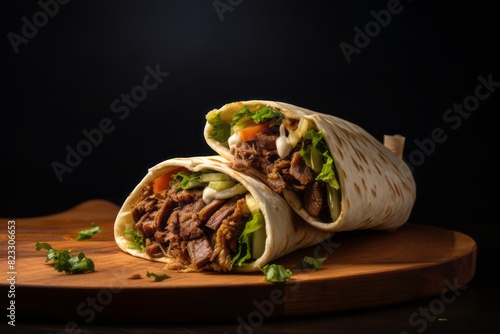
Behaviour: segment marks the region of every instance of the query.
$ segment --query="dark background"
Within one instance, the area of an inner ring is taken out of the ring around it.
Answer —
[[[445,1],[401,0],[399,12],[348,62],[340,47],[342,42],[355,46],[355,27],[362,29],[374,18],[370,12],[386,9],[390,1],[219,1],[229,7],[220,16],[214,6],[215,1],[72,1],[60,5],[53,17],[36,14],[43,9],[36,1],[7,1],[0,4],[1,59],[0,124],[0,217],[26,217],[56,213],[89,199],[106,199],[120,205],[150,167],[167,158],[214,154],[203,140],[204,115],[210,110],[236,100],[263,99],[283,101],[350,120],[382,140],[384,134],[400,133],[406,136],[405,159],[411,164],[417,185],[417,199],[409,221],[457,230],[472,236],[478,243],[478,273],[499,259],[496,245],[499,232],[497,210],[499,204],[498,119],[500,93],[499,42],[499,5],[483,1]],[[85,137],[82,131],[96,129],[105,118],[115,127],[75,166],[59,180],[52,166],[55,161],[66,165],[67,145],[74,150]],[[112,111],[112,102],[142,84],[148,66],[170,74],[125,117]],[[455,118],[454,122],[444,119],[448,109],[475,96],[480,76],[499,84],[467,117]],[[42,21],[36,34],[19,45],[17,54],[8,36],[22,36],[23,18],[33,23],[34,17]],[[438,143],[433,136],[434,131],[443,131]]]
[[[267,99],[284,101],[347,119],[360,125],[382,141],[383,134],[401,133],[406,136],[405,158],[413,167],[419,193],[412,219],[425,223],[440,224],[443,220],[479,223],[491,217],[499,197],[495,189],[498,184],[496,154],[496,114],[500,92],[494,92],[459,124],[442,119],[446,110],[474,95],[479,75],[500,83],[498,61],[498,6],[492,7],[480,2],[459,5],[451,1],[438,3],[401,1],[399,14],[393,14],[389,23],[348,63],[339,45],[344,42],[354,46],[355,29],[375,20],[369,11],[386,9],[388,1],[353,2],[261,1],[233,1],[220,18],[211,1],[73,1],[62,5],[26,44],[19,44],[17,54],[8,38],[9,32],[22,37],[23,17],[31,21],[42,8],[37,2],[2,1],[1,124],[1,216],[21,217],[54,213],[91,198],[104,198],[120,204],[150,166],[170,157],[214,154],[203,141],[204,114],[231,101],[247,99]],[[105,117],[112,121],[113,131],[104,135],[100,143],[91,147],[91,152],[59,180],[51,164],[56,161],[66,165],[67,146],[76,149],[79,142],[86,139],[82,131],[96,129]],[[142,83],[147,66],[156,69],[170,74],[125,116],[124,112],[112,112],[111,103]],[[439,143],[432,139],[432,131],[442,128],[447,139]],[[427,152],[417,142],[427,142]]]

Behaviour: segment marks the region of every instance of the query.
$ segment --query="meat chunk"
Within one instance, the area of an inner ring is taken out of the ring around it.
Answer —
[[[302,185],[306,185],[313,181],[313,173],[311,169],[306,165],[304,161],[301,157],[299,152],[297,151],[293,153],[290,165],[290,170],[289,168],[290,175],[294,177]]]
[[[191,240],[199,238],[205,234],[201,228],[200,229],[201,221],[196,219],[188,219],[180,224],[180,235],[183,240]]]
[[[172,211],[175,207],[175,203],[172,199],[168,198],[165,200],[161,202],[163,203],[161,206],[158,212],[155,216],[154,223],[155,221],[155,227],[159,229],[164,229],[166,226],[166,222]]]
[[[250,145],[246,142],[239,142],[235,147],[231,148],[231,152],[233,155],[233,159],[230,163],[231,168],[235,169],[235,170],[243,172],[247,170],[252,167],[251,163],[257,155],[257,153],[254,147]]]
[[[227,201],[223,199],[216,199],[211,202],[202,208],[198,213],[198,217],[202,222],[206,222],[213,214],[215,212]]]
[[[145,250],[148,255],[152,257],[158,257],[163,256],[163,254],[161,250],[160,245],[158,242],[153,242],[146,246]]]
[[[215,238],[215,248],[212,256],[212,260],[216,260],[220,271],[230,271],[232,267],[231,255],[238,250],[238,240],[245,227],[244,219],[242,221],[243,211],[242,207],[245,203],[245,199],[239,199],[231,215],[224,219],[214,238]]]
[[[318,217],[324,206],[326,202],[325,193],[323,189],[325,185],[321,182],[315,181],[310,183],[305,187],[303,200],[304,202],[304,206],[310,215],[314,217]]]
[[[259,152],[259,156],[264,157],[268,159],[274,160],[278,158],[279,156],[277,152],[276,139],[280,136],[276,134],[268,134],[261,132],[256,134],[255,140],[255,144],[258,152]]]
[[[196,269],[200,269],[206,265],[209,261],[212,255],[213,251],[209,241],[204,237],[196,239],[190,240],[187,244],[187,250],[192,262]]]
[[[222,221],[234,211],[234,208],[238,198],[235,197],[225,204],[211,216],[209,220],[207,221],[206,226],[212,229],[213,230],[217,230],[222,223]]]
[[[146,237],[153,237],[156,231],[156,228],[154,220],[146,220],[148,221],[143,221],[141,225],[141,228],[143,232]]]

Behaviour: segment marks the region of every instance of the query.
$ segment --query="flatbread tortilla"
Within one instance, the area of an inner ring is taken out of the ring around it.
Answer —
[[[259,154],[246,154],[242,160],[243,151],[241,143],[246,142],[247,152],[254,148],[257,140],[245,142],[235,129],[238,125],[232,127],[229,139],[220,141],[221,129],[228,130],[218,126],[223,122],[231,123],[232,116],[241,111],[245,106],[251,113],[266,107],[279,112],[283,115],[289,127],[281,129],[278,134],[284,142],[291,141],[292,133],[297,134],[296,126],[302,118],[306,119],[310,129],[320,132],[333,160],[335,176],[339,186],[337,193],[333,192],[337,198],[337,207],[333,208],[330,215],[314,215],[310,213],[303,191],[288,186],[284,189],[278,191],[295,211],[310,224],[320,230],[334,232],[364,229],[394,230],[404,224],[410,216],[416,197],[416,185],[411,171],[402,158],[401,146],[397,147],[395,143],[404,144],[404,136],[386,137],[391,146],[387,147],[358,125],[330,114],[321,113],[287,103],[261,100],[231,102],[207,113],[204,137],[208,145],[219,155],[228,159],[232,168],[256,176],[276,191],[274,184],[276,173],[265,172],[260,168],[263,164],[259,162],[246,169],[240,166],[245,163],[245,159],[255,159],[263,150],[275,159],[279,144],[275,148],[257,149]],[[284,179],[289,174],[289,170],[282,174]],[[289,155],[286,159],[280,156],[279,159],[291,160]],[[256,123],[249,122],[252,127]]]

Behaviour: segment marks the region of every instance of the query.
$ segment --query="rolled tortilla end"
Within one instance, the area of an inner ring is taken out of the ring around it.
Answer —
[[[403,155],[404,148],[405,142],[405,137],[401,135],[397,134],[393,135],[384,135],[384,146],[386,147],[392,152],[400,159],[402,159]]]

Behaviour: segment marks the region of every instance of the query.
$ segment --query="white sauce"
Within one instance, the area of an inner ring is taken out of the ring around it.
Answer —
[[[287,136],[286,135],[285,128],[284,124],[280,124],[280,136],[276,140],[276,145],[278,153],[281,158],[287,157],[292,149],[292,146]],[[232,135],[228,139],[229,150],[230,149],[243,141],[238,131]]]
[[[228,138],[228,144],[230,149],[239,143],[243,141],[242,140],[239,133],[240,132],[236,133],[235,133]]]
[[[211,202],[215,199],[216,190],[207,186],[207,187],[204,188],[203,195],[203,199],[205,203],[205,204],[209,204]]]
[[[277,151],[280,157],[283,158],[289,155],[290,152],[292,148],[292,146],[289,141],[286,135],[284,124],[280,124],[280,136],[276,139],[276,143]]]

